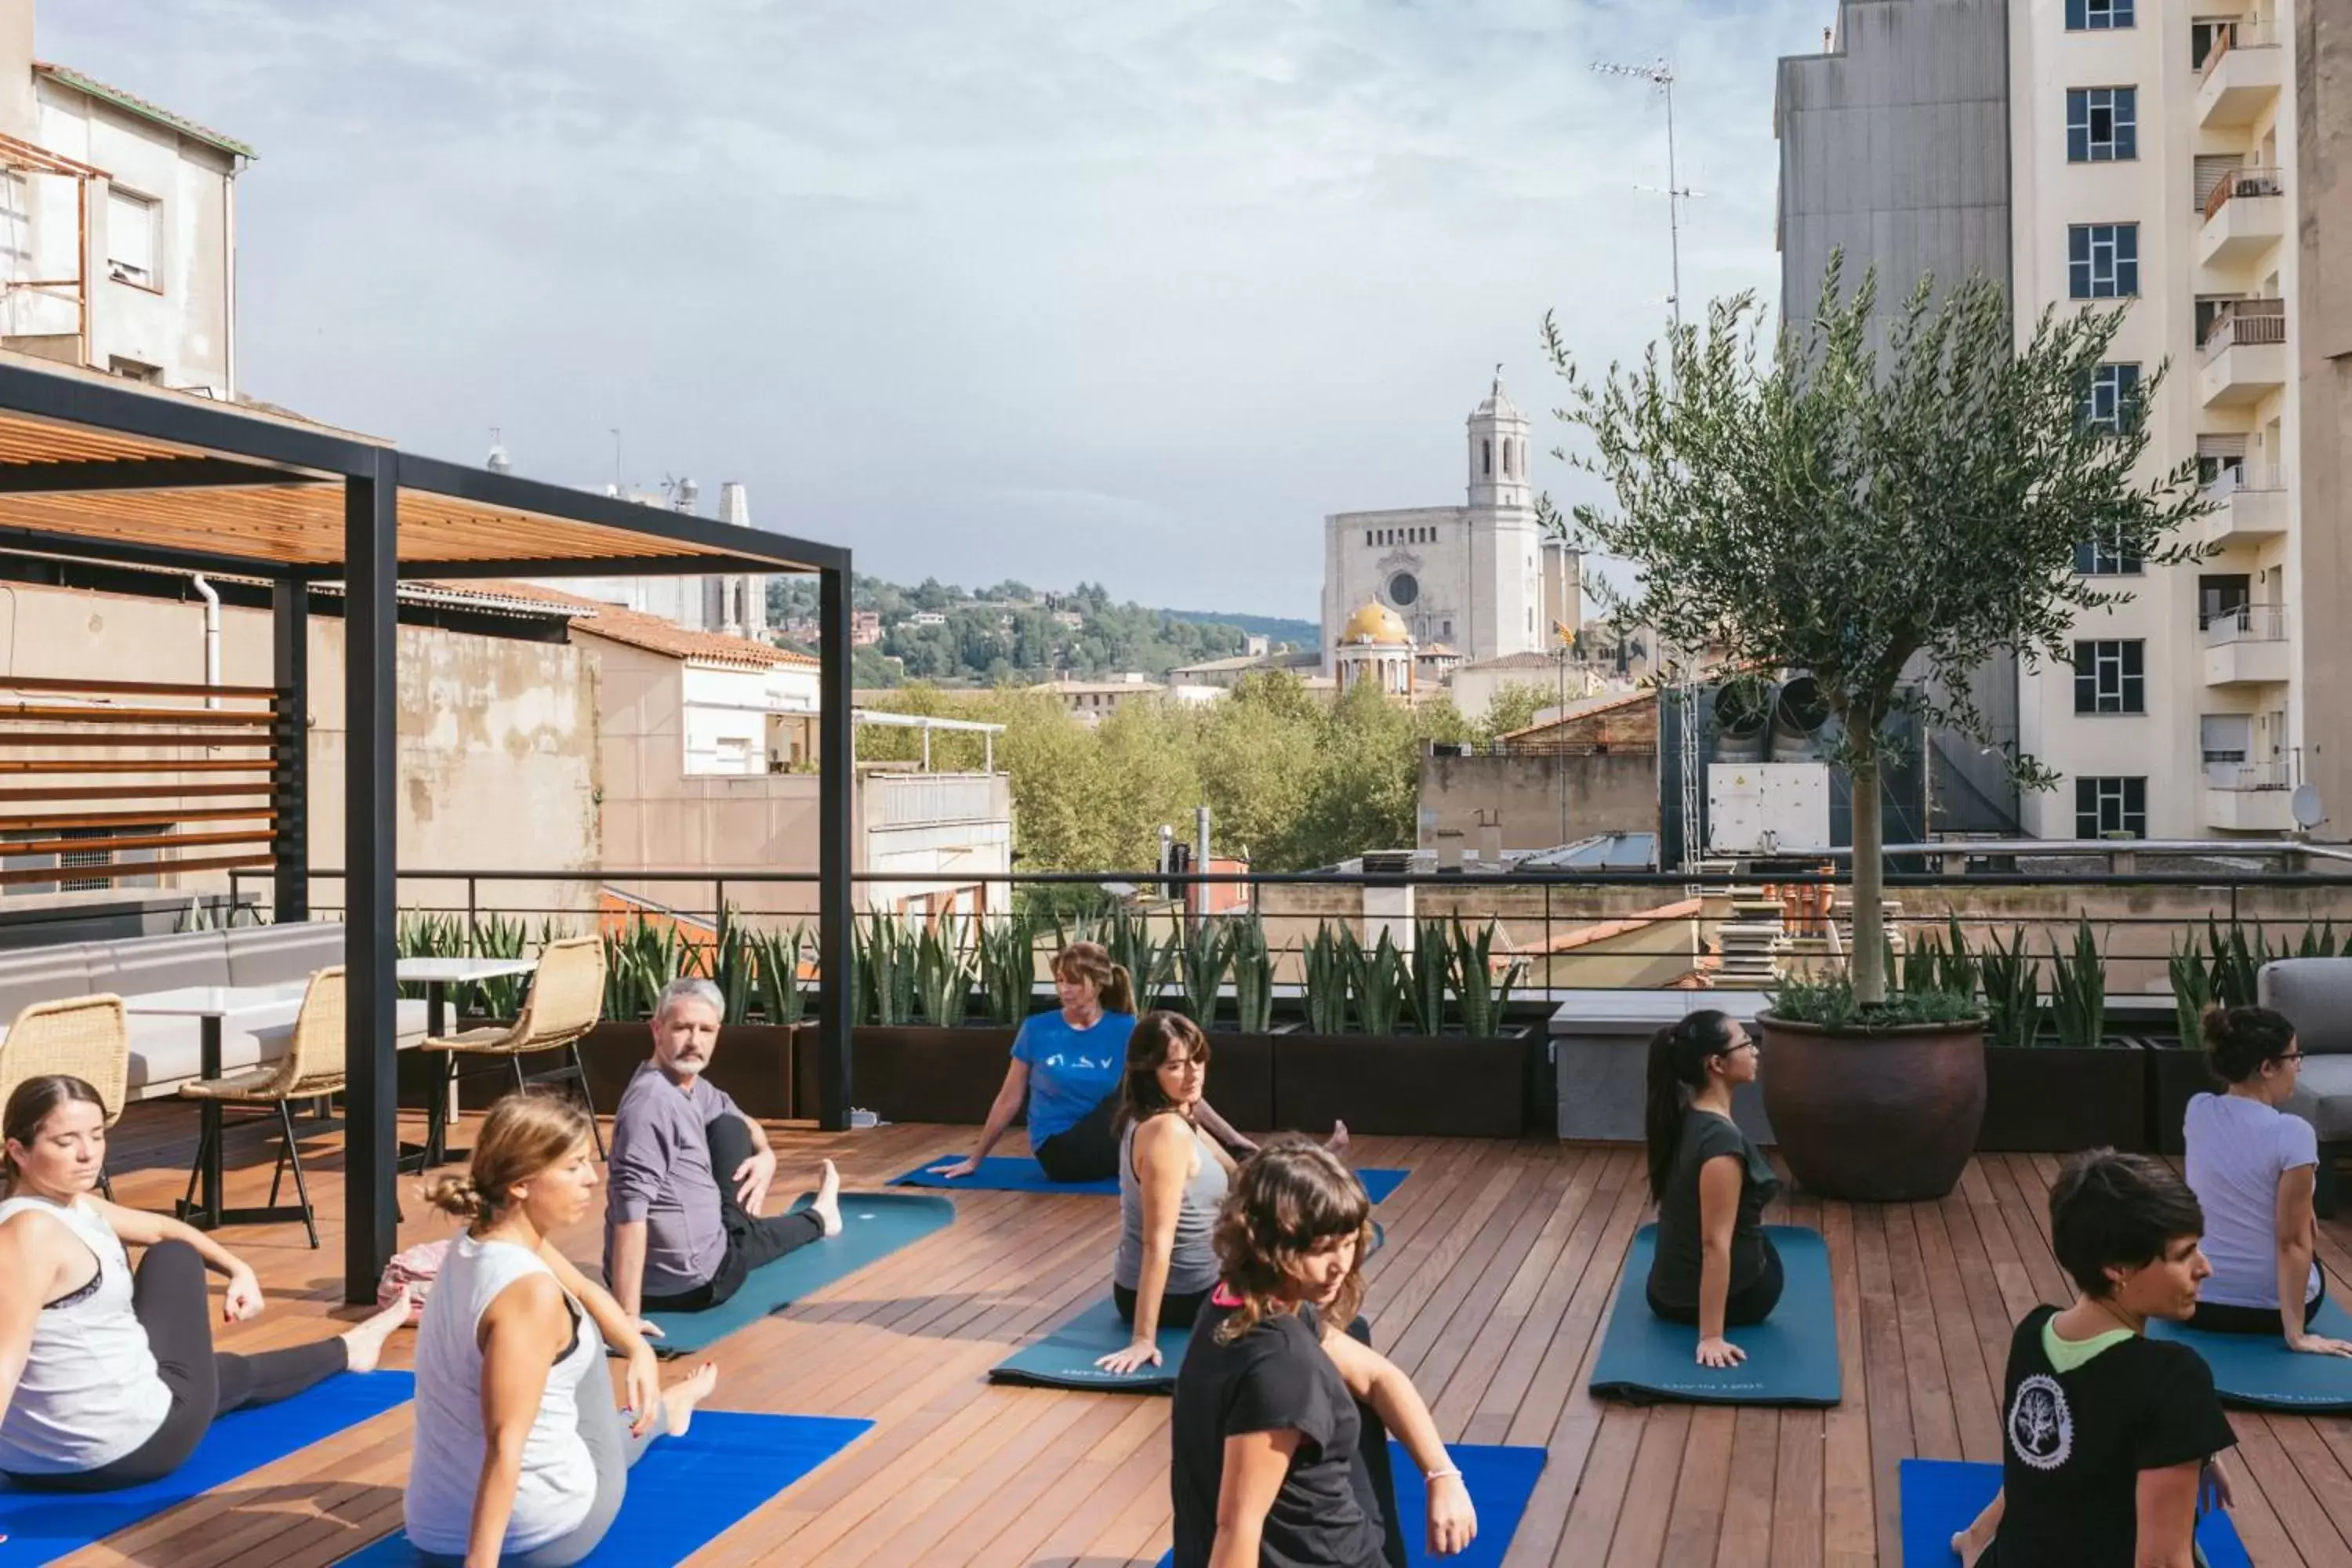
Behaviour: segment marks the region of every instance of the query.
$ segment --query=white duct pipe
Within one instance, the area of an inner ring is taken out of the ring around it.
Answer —
[[[193,586],[205,602],[205,680],[207,687],[219,687],[221,675],[221,602],[216,592],[201,574],[192,577]],[[206,693],[205,707],[216,710],[221,703],[216,691]]]

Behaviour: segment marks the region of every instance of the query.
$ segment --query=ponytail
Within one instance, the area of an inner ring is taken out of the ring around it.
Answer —
[[[419,1197],[429,1205],[468,1221],[479,1218],[485,1211],[486,1205],[471,1177],[461,1174],[445,1174],[419,1188]]]
[[[1663,1198],[1673,1168],[1690,1093],[1705,1086],[1708,1061],[1725,1052],[1732,1043],[1732,1021],[1721,1011],[1702,1009],[1655,1033],[1650,1040],[1647,1061],[1647,1087],[1644,1121],[1648,1177],[1653,1200]]]
[[[1135,1014],[1136,999],[1132,978],[1128,968],[1111,961],[1108,950],[1098,943],[1082,941],[1070,943],[1055,955],[1051,968],[1055,978],[1084,982],[1094,988],[1099,1005],[1106,1013]]]
[[[1115,963],[1110,965],[1110,980],[1099,991],[1101,1005],[1107,1013],[1134,1014],[1137,1006],[1131,973],[1125,966]]]

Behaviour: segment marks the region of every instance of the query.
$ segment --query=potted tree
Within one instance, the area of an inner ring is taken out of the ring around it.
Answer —
[[[1842,984],[1784,987],[1762,1019],[1764,1101],[1784,1155],[1801,1183],[1825,1194],[1861,1198],[1927,1197],[1950,1190],[1976,1138],[1985,1089],[1981,1010],[1891,994],[1885,961],[1881,777],[1892,724],[1907,706],[1919,725],[1998,743],[1970,696],[1970,675],[1990,650],[2065,662],[2074,617],[2128,597],[2076,571],[2078,546],[2164,566],[2202,556],[2178,531],[2205,511],[2193,461],[2149,481],[2136,473],[2149,438],[2140,411],[2162,388],[2162,366],[2112,424],[2089,419],[2085,395],[2114,343],[2124,312],[2044,313],[2021,346],[2002,288],[1973,278],[1937,300],[1927,278],[1888,321],[1877,321],[1874,276],[1847,297],[1833,257],[1811,321],[1765,346],[1752,294],[1713,304],[1704,325],[1677,323],[1641,366],[1587,379],[1548,319],[1545,345],[1568,390],[1563,416],[1591,446],[1565,459],[1601,481],[1614,502],[1545,510],[1548,524],[1585,550],[1630,563],[1639,586],[1600,595],[1680,658],[1661,662],[1679,682],[1696,679],[1709,656],[1729,669],[1810,676],[1833,722],[1828,759],[1849,775],[1853,803],[1851,968]],[[2014,751],[2007,763],[2021,785],[2049,787],[2057,776]]]

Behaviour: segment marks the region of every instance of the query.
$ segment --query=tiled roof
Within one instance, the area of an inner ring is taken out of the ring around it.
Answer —
[[[577,609],[571,629],[672,658],[751,668],[817,668],[821,661],[813,657],[744,637],[684,628],[659,617],[533,584],[498,580],[467,584],[458,589],[509,600]]]
[[[35,62],[35,71],[125,110],[228,153],[251,160],[258,156],[249,145],[113,86],[100,81],[68,67],[45,62]]]
[[[1521,739],[1598,715],[1655,701],[1657,694],[1654,689],[1646,688],[1596,698],[1571,705],[1554,717],[1497,737],[1500,742]]]

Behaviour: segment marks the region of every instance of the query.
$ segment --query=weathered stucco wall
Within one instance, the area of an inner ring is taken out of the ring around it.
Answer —
[[[1655,755],[1645,752],[1596,754],[1430,755],[1421,761],[1419,847],[1435,847],[1443,837],[1459,833],[1459,842],[1470,854],[1482,851],[1487,824],[1497,826],[1504,852],[1547,849],[1598,834],[1615,832],[1654,833],[1657,830],[1658,794]]]

